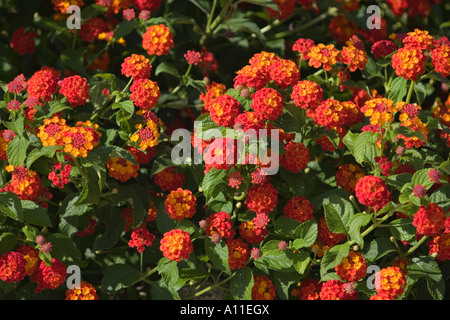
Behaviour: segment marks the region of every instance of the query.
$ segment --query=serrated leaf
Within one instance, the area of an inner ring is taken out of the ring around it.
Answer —
[[[306,269],[308,266],[311,259],[309,253],[305,251],[301,251],[301,252],[292,253],[293,263],[295,270],[300,274],[304,274]]]
[[[105,208],[102,208],[98,216],[99,222],[104,224],[106,227],[106,232],[96,239],[93,245],[93,251],[109,249],[114,246],[120,238],[120,236],[124,230],[125,222],[121,216],[118,209],[113,207],[109,207]]]
[[[279,241],[277,240],[271,240],[266,242],[261,249],[261,258],[267,265],[269,269],[286,272],[291,271],[293,267],[293,263],[292,259],[287,256],[286,252],[279,249],[278,247]]]
[[[2,232],[4,233],[0,234],[0,256],[4,255],[2,254],[4,253],[13,250],[18,239],[17,235],[14,234],[10,232]]]
[[[403,100],[407,93],[407,82],[408,82],[405,78],[401,77],[397,77],[392,81],[390,90],[388,94],[388,99],[392,100],[395,102],[399,102]]]
[[[163,62],[159,64],[155,71],[155,76],[157,76],[162,73],[165,73],[173,76],[179,78],[180,76],[180,74],[176,67],[172,64],[167,62]]]
[[[412,181],[412,177],[411,173],[399,173],[401,174],[391,175],[385,178],[387,179],[385,180],[387,184],[396,187],[399,191],[400,189],[401,191],[405,184],[413,182]]]
[[[86,204],[78,204],[80,193],[73,193],[66,196],[63,201],[58,211],[60,217],[60,221],[59,226],[60,230],[69,236],[71,236],[79,230],[78,225],[79,217],[85,214],[89,206]]]
[[[29,145],[29,141],[25,137],[15,136],[12,141],[9,142],[7,148],[7,155],[8,161],[11,165],[16,166],[21,166],[25,164],[25,160],[27,156],[27,150]]]
[[[201,186],[206,197],[210,198],[218,195],[218,191],[222,190],[228,186],[227,179],[228,171],[226,170],[211,168],[208,172],[204,177]]]
[[[276,289],[276,294],[279,299],[284,300],[289,300],[291,291],[290,290],[294,284],[296,284],[301,280],[302,276],[295,271],[289,272],[284,272],[274,271],[273,282]]]
[[[123,288],[131,285],[140,278],[140,272],[134,267],[130,265],[124,264],[115,264],[105,268],[101,282],[101,290],[106,293],[112,293],[118,291]]]
[[[359,134],[355,141],[353,154],[356,161],[361,164],[365,161],[373,161],[373,157],[375,148],[376,148],[374,144],[377,140],[378,133],[369,131],[367,131]]]
[[[210,239],[205,239],[205,251],[210,259],[213,265],[218,269],[224,272],[229,275],[231,274],[230,268],[228,262],[228,248],[226,244],[222,241],[217,244],[213,243]]]
[[[230,282],[230,287],[231,293],[235,300],[252,300],[252,289],[254,284],[254,280],[252,270],[248,266],[244,266],[246,267],[236,270],[236,273]]]
[[[298,227],[299,227],[300,223],[296,220],[292,218],[289,218],[282,216],[278,218],[277,218],[274,223],[274,231],[276,234],[288,237],[294,237],[295,232]]]
[[[349,244],[347,241],[346,243],[333,246],[333,247],[326,251],[325,252],[322,258],[320,266],[320,272],[321,276],[326,274],[329,269],[333,268],[341,263],[342,258],[347,257],[349,252]]]
[[[354,212],[353,206],[350,202],[335,195],[331,195],[331,196],[323,200],[323,204],[325,215],[325,217],[329,230],[335,233],[348,233],[349,227],[349,221]]]
[[[417,232],[416,228],[412,225],[412,219],[405,219],[401,218],[403,219],[397,219],[389,223],[389,229],[393,236],[397,239],[401,241],[410,241],[414,239],[415,235]]]
[[[114,29],[114,38],[117,39],[123,38],[133,31],[135,27],[135,23],[132,21],[121,21]]]
[[[298,250],[302,248],[309,247],[315,243],[318,233],[318,228],[316,220],[308,220],[298,225],[294,232],[294,236],[297,238],[293,241],[293,245],[296,250]]]
[[[427,287],[432,297],[436,300],[440,300],[444,299],[445,289],[445,282],[441,270],[438,265],[437,261],[428,256],[424,256],[420,257],[413,257],[407,267],[408,272],[409,272],[408,276],[413,278],[417,280],[418,278],[422,277],[426,277]]]
[[[431,202],[432,202],[438,205],[444,209],[444,211],[448,210],[449,207],[450,209],[450,185],[444,185],[444,186],[438,189],[431,194],[430,198]]]
[[[412,183],[414,186],[419,185],[421,185],[428,189],[432,186],[433,186],[434,182],[433,183],[428,175],[428,172],[433,169],[431,169],[431,168],[428,168],[424,169],[418,170],[413,174],[412,179]]]
[[[167,287],[171,292],[175,292],[179,290],[180,289],[179,284],[180,283],[179,278],[179,274],[178,265],[176,261],[171,261],[164,257],[159,260],[158,265],[158,272],[162,277],[162,279],[167,286]]]
[[[27,200],[21,200],[21,204],[24,217],[24,221],[29,224],[45,227],[51,227],[52,224],[46,210],[39,205],[31,201]]]
[[[348,233],[352,240],[356,242],[362,249],[364,245],[364,240],[360,232],[360,228],[366,225],[370,222],[371,218],[371,214],[362,213],[358,213],[352,216],[351,217],[349,223],[349,228]]]
[[[8,191],[9,192],[1,192],[0,195],[0,214],[2,214],[14,220],[19,221],[23,221],[24,219],[21,203],[19,199],[16,194],[13,193]]]
[[[353,133],[350,131],[348,131],[342,140],[352,154],[354,154],[355,146],[358,136],[358,134],[357,133]]]
[[[392,242],[386,237],[378,237],[370,242],[370,244],[365,246],[362,251],[363,257],[369,262],[373,262],[392,252],[398,251],[397,249],[393,242]]]
[[[83,255],[79,249],[76,246],[72,239],[71,240],[68,236],[61,233],[54,233],[45,238],[47,241],[51,242],[52,246],[51,256],[61,260],[65,263],[74,263],[80,266],[84,265],[84,262],[82,261]]]

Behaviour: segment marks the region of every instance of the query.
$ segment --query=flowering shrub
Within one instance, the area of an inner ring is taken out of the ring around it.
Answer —
[[[450,268],[450,97],[448,85],[450,72],[449,3],[442,0],[416,1],[402,0],[379,2],[380,16],[368,14],[371,1],[291,0],[134,1],[79,0],[1,1],[0,68],[0,299],[133,300],[195,299],[220,286],[220,299],[252,300],[348,300],[447,299]],[[79,282],[71,286],[73,270],[79,270]]]

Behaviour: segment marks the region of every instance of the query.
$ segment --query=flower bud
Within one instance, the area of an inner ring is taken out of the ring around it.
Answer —
[[[45,244],[46,240],[44,236],[40,235],[39,234],[36,238],[36,242],[38,245],[42,245]]]

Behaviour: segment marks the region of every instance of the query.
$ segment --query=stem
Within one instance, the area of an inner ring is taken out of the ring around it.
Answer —
[[[124,89],[117,95],[115,100],[114,103],[110,104],[104,109],[103,110],[101,109],[94,113],[91,118],[91,121],[93,121],[98,118],[98,117],[103,115],[111,109],[113,105],[115,103],[120,102],[120,101],[123,97],[125,93],[131,85],[133,81],[134,77],[132,76]]]
[[[140,252],[140,274],[142,278],[143,272],[143,252],[144,251]]]
[[[189,300],[197,297],[209,291],[214,288],[218,287],[230,280],[234,277],[235,273],[233,273],[233,274],[220,282],[213,284],[199,291],[193,295],[186,298],[185,299],[185,300]]]
[[[275,26],[279,25],[280,24],[280,20],[276,19],[275,19],[266,26],[261,29],[260,32],[263,34],[270,30]]]
[[[228,10],[229,8],[232,4],[233,0],[227,0],[223,6],[222,9],[216,18],[212,21],[213,14],[215,10],[216,4],[216,0],[214,0],[213,6],[211,11],[208,16],[208,24],[207,24],[205,32],[200,40],[200,44],[203,45],[205,41],[212,32],[219,24],[222,21],[223,17]]]
[[[77,157],[73,157],[74,161],[75,164],[78,170],[82,176],[86,181],[88,181],[88,177],[86,173],[82,167]]]
[[[217,0],[214,0],[213,3],[211,10],[212,11],[208,14],[208,18],[206,27],[206,31],[207,33],[210,32],[210,28],[212,21],[213,16],[216,9],[217,4]]]
[[[406,100],[406,104],[409,104],[412,96],[412,94],[414,90],[415,85],[415,81],[411,81],[411,83],[408,91]]]
[[[158,266],[157,266],[152,269],[151,269],[144,274],[140,273],[142,274],[140,278],[133,282],[129,287],[130,287],[137,283],[141,281],[147,282],[146,279],[147,278],[154,273],[158,271]]]
[[[386,94],[388,94],[391,89],[391,85],[394,78],[394,72],[391,72],[391,75],[386,86],[385,87]]]
[[[392,216],[392,215],[395,211],[396,210],[391,210],[391,211],[380,219],[375,223],[373,224],[363,232],[361,233],[361,237],[363,238],[376,228],[380,226],[382,222],[383,222]],[[349,241],[349,245],[353,245],[355,242],[356,241],[353,240]]]
[[[302,30],[309,28],[314,25],[321,22],[326,19],[327,19],[330,14],[330,12],[326,12],[324,13],[323,13],[317,17],[304,24],[303,24],[292,30],[280,32],[274,35],[275,38],[283,38],[297,33]]]
[[[422,236],[422,238],[412,247],[400,258],[404,258],[406,257],[415,251],[428,237],[426,236]]]
[[[71,50],[74,50],[76,46],[78,33],[78,29],[75,29],[75,33],[74,31],[71,47]]]
[[[120,92],[119,97],[121,97],[121,95],[125,93],[131,85],[132,81],[133,83],[134,76],[132,76],[124,89]],[[118,102],[121,100],[117,101],[118,97],[116,97],[116,102]]]
[[[91,116],[91,121],[93,121],[98,118],[98,117],[103,115],[111,109],[113,104],[108,105],[105,109],[104,109],[100,112],[98,112],[94,113],[92,117]]]

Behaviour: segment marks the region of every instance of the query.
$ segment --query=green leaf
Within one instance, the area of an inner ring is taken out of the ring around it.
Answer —
[[[241,0],[243,1],[238,1],[241,2],[250,3],[256,5],[262,6],[268,8],[270,8],[274,10],[279,12],[280,9],[279,8],[272,0]]]
[[[303,248],[309,247],[315,243],[318,233],[318,228],[316,220],[307,220],[307,221],[300,223],[295,230],[294,235],[297,238],[293,241],[293,245],[296,250]]]
[[[178,291],[181,287],[180,288],[180,283],[178,265],[176,261],[171,261],[164,257],[159,260],[158,265],[158,272],[162,277],[163,282],[167,285],[167,287],[170,291],[174,293]]]
[[[244,266],[246,267],[237,270],[236,273],[230,282],[230,287],[231,293],[235,300],[252,300],[252,295],[251,295],[254,282],[252,270],[248,266]]]
[[[407,82],[408,82],[405,78],[401,77],[397,77],[392,81],[390,90],[388,94],[388,99],[390,99],[394,101],[395,102],[399,102],[403,100],[407,93]]]
[[[31,201],[27,200],[21,200],[21,204],[25,222],[33,225],[45,227],[52,227],[52,224],[47,213],[45,209],[39,205]]]
[[[99,109],[107,103],[108,97],[107,97],[103,94],[103,90],[106,89],[110,90],[110,91],[114,90],[110,83],[106,81],[102,80],[93,80],[90,89],[90,95],[89,93],[91,103],[94,107],[94,111]]]
[[[74,50],[69,49],[62,51],[60,55],[60,59],[57,64],[59,68],[66,69],[78,72],[80,74],[85,74],[86,70],[84,64],[84,54],[86,50],[85,46]]]
[[[158,207],[158,211],[156,217],[156,221],[158,229],[160,232],[164,233],[176,228],[177,223],[176,220],[172,220],[169,216],[165,211],[165,205],[163,201]]]
[[[377,149],[374,143],[377,141],[378,133],[369,131],[367,131],[359,134],[355,141],[353,154],[356,161],[361,164],[365,161],[373,162],[373,158],[375,154]]]
[[[58,215],[60,216],[60,221],[59,226],[60,230],[66,234],[70,237],[79,230],[78,225],[79,217],[85,214],[89,207],[87,204],[78,204],[80,195],[79,193],[73,193],[66,196],[63,201],[58,211]]]
[[[2,232],[4,233],[0,234],[0,256],[2,255],[6,252],[13,250],[18,239],[17,235],[14,234],[10,232]]]
[[[292,192],[298,196],[305,196],[308,189],[309,191],[310,189],[310,184],[307,183],[310,181],[306,181],[304,177],[304,173],[303,172],[295,173],[290,172],[283,167],[281,167],[279,171],[282,178],[289,186],[289,187],[292,191]]]
[[[228,185],[227,180],[228,175],[228,171],[219,169],[211,168],[208,173],[204,177],[201,186],[206,197],[208,198],[217,196],[220,191],[227,188]]]
[[[210,239],[205,239],[205,251],[214,266],[218,269],[224,272],[230,276],[231,273],[228,261],[228,248],[226,244],[222,241],[217,244],[213,243]]]
[[[349,223],[349,228],[348,233],[352,240],[356,242],[362,249],[364,245],[364,240],[360,232],[360,228],[366,225],[370,222],[371,218],[371,214],[363,213],[358,213],[351,216]]]
[[[257,260],[262,259],[267,265],[269,269],[286,272],[292,271],[293,267],[293,263],[292,259],[287,256],[286,252],[279,249],[278,247],[279,241],[277,240],[270,240],[264,244],[261,249],[261,257]]]
[[[41,234],[39,230],[35,227],[30,225],[24,225],[26,226],[22,227],[22,231],[26,237],[27,242],[28,241],[35,242],[36,238],[39,234]]]
[[[6,215],[5,216],[17,221],[23,221],[24,219],[21,202],[20,201],[16,194],[13,193],[8,191],[9,192],[1,192],[0,195],[0,214]]]
[[[439,168],[445,172],[446,174],[450,175],[450,161],[448,160],[443,162],[439,165]]]
[[[159,64],[155,71],[155,76],[157,76],[162,73],[165,73],[173,76],[177,78],[181,77],[180,76],[180,74],[176,67],[172,64],[167,62],[163,62]]]
[[[412,219],[405,219],[401,218],[403,219],[397,219],[389,223],[389,229],[393,236],[397,239],[402,241],[406,241],[408,242],[414,239],[415,235],[417,232],[416,228],[412,225]]]
[[[438,189],[430,195],[430,201],[438,205],[444,209],[444,211],[447,211],[450,207],[450,185],[444,185],[444,186]]]
[[[130,265],[124,264],[115,264],[105,268],[101,282],[101,290],[106,293],[110,294],[120,290],[123,288],[131,285],[138,280],[140,276],[140,272],[134,267]]]
[[[341,263],[342,258],[347,257],[349,252],[349,244],[347,241],[346,243],[333,246],[333,247],[326,251],[325,252],[322,258],[320,266],[320,272],[321,276],[325,275],[329,269],[333,268]]]
[[[387,184],[393,186],[399,190],[402,190],[404,186],[405,185],[412,182],[412,177],[411,173],[399,173],[401,174],[392,175],[388,177],[386,177],[386,180],[385,180]]]
[[[177,229],[182,229],[180,230],[186,231],[190,234],[193,234],[197,229],[196,225],[191,221],[187,219],[182,219],[181,221],[177,221],[176,226]]]
[[[245,18],[241,18],[237,17],[239,18],[232,18],[227,20],[226,23],[221,26],[223,28],[229,29],[233,31],[233,32],[237,32],[241,31],[247,33],[249,33],[256,36],[259,40],[263,41],[265,40],[265,36],[264,35],[257,24],[249,19]]]
[[[166,14],[164,18],[166,19],[168,23],[172,25],[181,24],[186,24],[195,25],[196,23],[195,19],[194,18],[183,14],[178,12],[173,11]]]
[[[301,251],[301,252],[292,253],[293,262],[295,270],[300,274],[304,274],[306,269],[307,268],[309,264],[311,259],[309,253],[305,251]]]
[[[44,261],[47,266],[51,265],[52,263],[52,258],[51,253],[45,253],[41,251],[38,252],[39,258],[40,260]]]
[[[64,110],[69,110],[73,109],[72,107],[63,103],[59,101],[51,101],[49,102],[48,103],[49,107],[49,111],[47,115],[46,113],[46,118],[49,118],[55,114]]]
[[[342,140],[352,154],[354,154],[355,150],[355,146],[358,135],[357,133],[353,133],[349,130],[343,138]]]
[[[277,297],[282,300],[288,300],[291,298],[290,291],[293,285],[297,283],[301,280],[301,275],[295,271],[289,272],[283,272],[275,271],[274,273],[273,280],[276,290]]]
[[[325,217],[329,230],[335,233],[348,233],[350,217],[355,213],[353,207],[350,202],[335,195],[332,195],[324,200],[323,203]]]
[[[412,183],[414,186],[419,185],[421,185],[428,189],[433,186],[434,182],[431,181],[429,175],[428,177],[428,172],[433,169],[431,168],[425,168],[427,169],[422,169],[415,172],[412,177]]]
[[[31,169],[31,165],[38,159],[43,156],[51,158],[53,157],[56,151],[57,150],[61,148],[59,146],[55,146],[51,147],[52,146],[48,146],[40,149],[32,149],[30,153],[28,155],[26,159],[26,167]]]
[[[421,257],[413,257],[407,267],[408,272],[409,272],[408,276],[413,278],[416,280],[422,277],[426,277],[427,286],[430,293],[434,300],[443,300],[444,298],[446,288],[444,278],[437,262],[437,261],[428,256],[423,256]]]
[[[296,229],[298,228],[300,224],[297,220],[291,218],[283,217],[285,216],[281,216],[275,220],[274,225],[274,231],[276,234],[288,237],[294,237]]]
[[[17,135],[13,139],[13,140],[8,143],[7,150],[7,155],[8,161],[11,165],[16,166],[21,166],[25,164],[25,160],[27,156],[27,154],[26,153],[29,145],[29,141],[25,137],[21,137]]]
[[[107,11],[107,7],[103,6],[104,5],[91,4],[84,7],[83,8],[81,12],[81,17],[84,19],[95,17],[104,13]]]
[[[93,250],[95,251],[108,249],[114,246],[120,238],[120,236],[124,230],[125,222],[121,216],[118,208],[111,206],[102,208],[98,217],[99,218],[99,222],[105,224],[106,228],[106,232],[102,235],[96,239],[93,245]]]
[[[135,25],[134,21],[123,21],[116,25],[116,26],[114,30],[114,37],[115,39],[119,39],[125,37],[129,34],[134,30]]]
[[[68,236],[61,233],[54,233],[45,238],[47,241],[51,242],[52,246],[51,256],[61,260],[65,263],[74,263],[80,266],[86,264],[82,261],[83,255],[79,249],[77,248],[72,239],[71,240]]]
[[[362,251],[363,256],[368,262],[372,263],[386,255],[392,252],[396,252],[397,249],[394,243],[390,241],[388,237],[378,237],[371,241],[370,244],[365,246]]]

